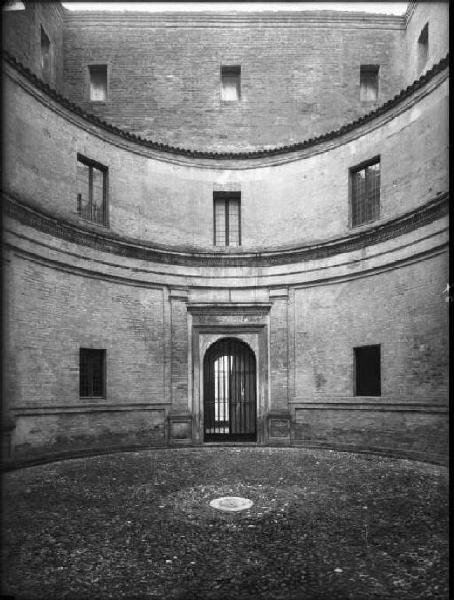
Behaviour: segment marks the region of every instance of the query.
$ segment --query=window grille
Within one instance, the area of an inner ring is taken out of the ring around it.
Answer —
[[[378,80],[379,66],[375,65],[360,65],[360,101],[369,102],[377,101],[378,97]]]
[[[214,192],[214,244],[217,246],[241,246],[240,202],[240,192]]]
[[[241,66],[221,66],[221,99],[224,101],[238,101],[240,98],[240,88]]]
[[[41,71],[43,80],[49,83],[51,78],[51,46],[49,38],[41,25]]]
[[[381,396],[381,377],[380,354],[380,345],[370,345],[361,347],[354,348],[355,378],[355,396]]]
[[[89,65],[90,93],[90,101],[95,102],[105,102],[107,99],[107,65]]]
[[[105,359],[106,351],[102,349],[88,349],[80,348],[80,397],[105,397]]]
[[[79,154],[77,156],[77,212],[82,218],[107,227],[107,167],[84,157]]]
[[[351,217],[352,227],[356,226],[379,219],[380,203],[380,163],[379,159],[375,159],[371,163],[351,169]]]

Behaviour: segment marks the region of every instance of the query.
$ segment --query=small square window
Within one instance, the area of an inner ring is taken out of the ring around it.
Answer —
[[[425,66],[427,62],[428,57],[428,53],[429,35],[428,23],[426,23],[422,30],[418,39],[418,70],[421,71]]]
[[[241,93],[240,87],[241,71],[241,66],[221,66],[221,100],[231,102],[239,101]]]
[[[41,25],[41,41],[40,45],[41,49],[41,71],[42,77],[45,82],[50,83],[51,77],[51,45],[50,40],[45,31]]]
[[[241,223],[240,216],[241,192],[214,192],[214,244],[217,246],[241,246]]]
[[[365,102],[375,102],[378,98],[378,83],[379,65],[360,65],[360,101]]]
[[[90,101],[95,102],[105,102],[107,99],[107,65],[103,64],[104,65],[91,65],[88,67],[89,71],[89,87]]]
[[[366,223],[371,222],[379,218],[380,206],[380,159],[378,157],[366,163],[350,169],[351,187],[351,223],[353,227]]]
[[[380,345],[370,345],[354,348],[355,384],[355,396],[381,396],[381,384]]]
[[[92,349],[80,348],[80,366],[80,397],[105,397],[105,367],[106,349]]]
[[[77,157],[77,212],[81,218],[85,219],[104,226],[108,226],[107,209],[107,167],[97,162],[78,154]]]

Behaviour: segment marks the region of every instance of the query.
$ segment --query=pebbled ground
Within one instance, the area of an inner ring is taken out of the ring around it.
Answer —
[[[70,460],[8,472],[3,476],[2,561],[2,592],[23,600],[84,599],[247,600],[448,599],[448,470],[444,467],[397,459],[324,450],[232,447],[228,448],[168,449],[116,454]],[[245,512],[229,514],[211,508],[208,501],[221,496],[240,496],[252,499],[255,505]]]

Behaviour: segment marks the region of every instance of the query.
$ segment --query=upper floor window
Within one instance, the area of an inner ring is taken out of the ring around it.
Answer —
[[[221,66],[221,99],[224,101],[239,101],[241,93],[240,85],[241,73],[241,67],[237,65],[235,66]]]
[[[418,71],[422,71],[425,66],[427,62],[428,54],[429,34],[428,23],[426,23],[421,31],[420,35],[418,39]]]
[[[103,64],[97,65],[89,65],[89,99],[93,102],[105,102],[107,99],[107,65]]]
[[[360,65],[360,101],[369,102],[377,101],[378,97],[378,81],[379,65]]]
[[[350,169],[351,183],[351,223],[353,227],[378,219],[380,210],[380,158],[377,157],[368,162]]]
[[[80,348],[79,363],[80,382],[79,387],[79,391],[80,397],[105,397],[105,360],[106,350],[102,349],[92,349]]]
[[[241,241],[240,207],[241,199],[241,192],[214,192],[214,244],[217,246],[241,246]]]
[[[354,348],[355,387],[355,396],[381,396],[381,374],[380,345],[368,345]]]
[[[40,44],[41,52],[41,71],[43,80],[49,83],[51,79],[51,45],[50,40],[45,31],[41,25],[41,40]]]
[[[77,212],[82,218],[104,226],[108,226],[107,209],[107,167],[97,162],[78,154],[77,157]]]

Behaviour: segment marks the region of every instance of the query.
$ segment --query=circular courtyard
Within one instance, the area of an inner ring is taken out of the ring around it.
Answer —
[[[446,467],[370,455],[292,448],[211,447],[207,448],[163,449],[105,455],[44,464],[5,473],[3,477],[3,575],[2,593],[18,599],[61,599],[148,598],[189,600],[256,599],[279,600],[448,599],[448,473]]]

